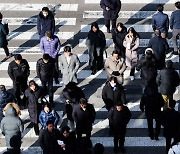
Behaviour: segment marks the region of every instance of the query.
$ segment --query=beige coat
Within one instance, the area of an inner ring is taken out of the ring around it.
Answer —
[[[129,68],[134,68],[136,66],[137,62],[138,59],[137,50],[139,46],[140,39],[137,37],[134,42],[134,44],[130,38],[129,34],[127,34],[123,42],[123,44],[126,49],[126,66],[131,67]]]
[[[110,57],[106,60],[105,65],[104,67],[107,73],[108,80],[112,75],[113,71],[117,71],[121,74],[118,76],[116,76],[118,81],[118,83],[123,84],[124,80],[123,78],[123,74],[126,68],[125,62],[121,58],[118,60],[117,61],[112,58],[112,56]]]

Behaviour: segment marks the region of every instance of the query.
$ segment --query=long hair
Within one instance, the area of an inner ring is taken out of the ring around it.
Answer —
[[[21,114],[21,112],[18,105],[16,103],[12,102],[9,103],[5,106],[3,110],[3,114],[5,115],[5,113],[8,107],[11,106],[15,109],[17,115],[20,116]]]

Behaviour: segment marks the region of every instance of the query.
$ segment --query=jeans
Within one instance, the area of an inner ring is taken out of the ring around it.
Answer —
[[[177,42],[177,36],[179,36],[180,38],[180,29],[173,29],[172,33],[173,37],[172,35],[172,41],[174,49],[174,51],[178,51]]]

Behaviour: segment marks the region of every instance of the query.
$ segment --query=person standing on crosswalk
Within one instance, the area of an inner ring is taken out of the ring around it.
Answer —
[[[14,59],[13,61],[9,63],[8,70],[8,74],[11,79],[12,79],[13,83],[13,87],[15,95],[17,101],[19,106],[23,106],[26,107],[26,103],[25,94],[21,100],[21,91],[24,94],[25,91],[28,87],[27,83],[29,75],[30,75],[30,68],[28,63],[26,59],[23,59],[21,55],[19,54],[17,54],[15,55],[14,56],[15,61]]]
[[[71,47],[69,46],[65,46],[64,48],[64,52],[60,57],[59,59],[60,63],[60,68],[62,75],[62,80],[65,87],[69,82],[73,82],[78,83],[77,78],[77,72],[80,66],[80,62],[78,56],[75,54],[71,52]]]
[[[43,7],[41,12],[39,14],[37,20],[37,29],[39,36],[40,40],[43,36],[45,36],[46,31],[51,31],[52,34],[54,34],[55,30],[55,21],[53,13],[50,11],[48,7]]]
[[[111,108],[108,114],[108,116],[110,127],[113,131],[114,139],[114,153],[118,153],[119,149],[122,153],[125,153],[125,149],[124,146],[126,130],[127,124],[128,124],[130,120],[132,115],[130,111],[127,106],[124,106],[122,102],[119,102],[115,105],[116,106]]]
[[[109,33],[111,32],[110,27],[110,21],[112,21],[112,29],[116,28],[116,23],[118,16],[119,11],[120,13],[121,5],[121,1],[119,0],[101,0],[100,3],[101,8],[103,9],[103,13],[104,17],[105,25],[107,28],[107,32]]]

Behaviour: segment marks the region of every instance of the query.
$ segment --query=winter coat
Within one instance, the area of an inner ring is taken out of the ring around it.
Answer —
[[[110,20],[117,19],[118,17],[118,13],[120,12],[121,6],[121,1],[119,0],[101,0],[100,3],[100,5],[103,10],[103,15],[106,20]],[[106,10],[106,7],[109,7],[110,9],[111,10]]]
[[[112,29],[112,38],[115,45],[115,50],[119,51],[120,55],[122,51],[125,55],[125,47],[123,46],[123,42],[125,38],[125,37],[127,34],[127,29],[124,25],[121,32],[120,33],[117,29],[116,27],[116,29]],[[122,54],[121,56],[123,56]]]
[[[7,148],[12,149],[20,149],[21,143],[21,133],[23,132],[24,128],[23,122],[22,121],[18,116],[15,110],[12,106],[9,106],[6,111],[5,113],[5,117],[2,119],[1,124],[1,130],[4,135],[5,135],[6,143]]]
[[[109,123],[112,127],[114,131],[113,130],[114,134],[122,133],[121,132],[121,130],[123,130],[129,122],[131,118],[132,115],[130,111],[127,106],[123,106],[123,109],[120,111],[117,110],[116,107],[112,107],[109,112],[108,115]]]
[[[45,32],[47,31],[51,31],[53,35],[55,31],[55,23],[54,16],[50,10],[47,17],[45,17],[43,16],[42,11],[41,11],[38,16],[37,21],[37,29],[38,33],[40,36],[41,39],[44,35],[45,37]]]
[[[30,68],[28,63],[27,60],[23,59],[22,59],[20,64],[19,65],[17,64],[16,63],[14,59],[13,61],[9,63],[8,69],[8,73],[13,82],[20,82],[25,81],[27,82],[28,77],[30,74]]]
[[[125,37],[124,41],[123,42],[124,47],[126,48],[126,66],[131,67],[129,68],[133,68],[137,65],[138,57],[138,52],[137,54],[140,40],[138,36],[136,36],[131,40],[130,36],[128,33]],[[130,50],[129,48],[128,46],[130,46]]]
[[[166,39],[161,38],[161,36],[154,36],[154,37],[150,39],[148,46],[148,48],[152,48],[154,54],[156,59],[157,59],[157,67],[158,69],[162,69],[164,67],[165,63],[166,52],[169,50],[169,46]]]
[[[2,120],[3,116],[3,108],[10,102],[14,102],[14,96],[10,93],[6,91],[0,91],[0,122]]]
[[[57,54],[58,55],[60,48],[60,43],[59,38],[55,35],[53,35],[53,37],[51,41],[48,41],[46,36],[42,37],[40,41],[40,48],[43,54],[49,54],[52,58],[56,58]]]
[[[54,128],[53,132],[49,132],[47,128],[43,129],[41,129],[38,141],[41,148],[42,148],[43,152],[43,154],[58,154],[62,152],[60,144],[59,146],[57,140],[62,140],[63,136],[62,138],[62,135],[59,130],[55,129]]]
[[[127,104],[127,102],[124,89],[123,86],[117,83],[115,89],[116,90],[112,90],[115,88],[111,87],[111,86],[109,82],[108,81],[104,87],[103,86],[102,94],[102,98],[106,106],[106,109],[109,110],[111,110],[109,109],[118,103]]]
[[[112,76],[113,76],[113,72],[116,71],[120,73],[118,74],[120,75],[116,76],[118,80],[118,83],[123,84],[124,79],[123,78],[123,74],[126,69],[126,67],[125,63],[122,58],[117,59],[119,60],[114,60],[112,56],[110,57],[106,60],[105,65],[104,67],[107,73],[108,79]]]
[[[3,25],[4,24],[0,23],[0,48],[7,46],[8,43],[6,38],[9,33],[8,25],[7,24]]]
[[[162,126],[164,127],[163,133],[165,137],[176,137],[179,132],[178,133],[180,126],[180,114],[177,110],[176,112],[175,109],[172,109],[168,108],[168,109],[163,111],[161,115],[160,121]]]
[[[54,78],[56,77],[55,68],[55,64],[53,60],[51,59],[49,59],[48,63],[45,63],[41,57],[37,62],[36,67],[37,74],[38,78],[43,79],[50,79],[54,77]]]
[[[179,85],[180,81],[179,75],[178,74],[174,69],[174,68],[169,69],[165,68],[161,70],[160,71],[158,75],[156,80],[158,85],[159,85],[160,89],[160,93],[166,95],[170,95],[174,94],[175,91],[177,86]]]
[[[47,127],[46,126],[47,121],[49,120],[53,120],[54,121],[54,125],[57,129],[57,125],[58,123],[60,118],[58,114],[55,110],[53,110],[49,113],[46,113],[43,109],[40,113],[39,117],[39,121],[43,128]]]
[[[180,15],[180,10],[179,9],[177,10],[172,12],[170,19],[170,28],[173,29],[180,29],[180,17],[179,19]]]
[[[70,82],[75,82],[75,83],[79,82],[77,80],[77,72],[80,66],[80,62],[78,56],[76,54],[72,54],[70,59],[70,63],[68,65],[66,58],[64,54],[62,54],[59,58],[60,65],[60,69],[62,74],[62,80],[65,85],[66,85]]]
[[[43,92],[41,88],[37,87],[38,88],[34,91],[33,92],[30,88],[26,89],[25,93],[25,97],[26,96],[28,101],[28,105],[27,106],[31,122],[35,123],[37,124],[39,120],[39,115],[42,109],[43,105],[44,104],[39,103],[38,100],[38,99],[43,97]]]
[[[76,129],[79,133],[79,131],[83,133],[87,133],[91,131],[92,129],[92,125],[95,119],[96,113],[94,108],[93,105],[88,103],[86,107],[86,108],[85,112],[80,106],[80,104],[78,104],[74,106],[72,116],[74,120],[76,123]]]
[[[150,87],[146,87],[145,91],[141,98],[140,103],[140,108],[143,113],[145,108],[145,113],[147,118],[159,118],[161,113],[161,109],[164,105],[164,101],[161,94],[160,93],[159,94],[157,90],[149,88]]]
[[[152,21],[152,26],[153,30],[159,30],[162,34],[162,32],[166,32],[167,34],[169,27],[169,20],[168,15],[163,13],[164,12],[160,12],[156,13],[154,16],[153,14]]]

